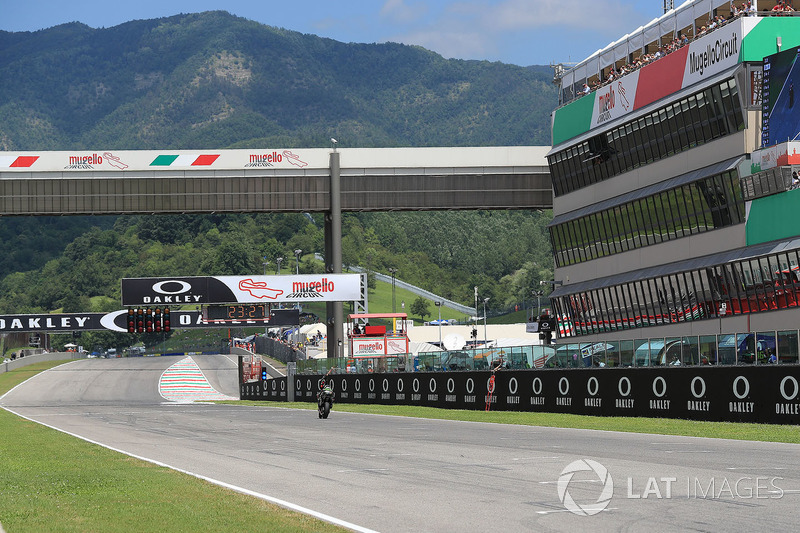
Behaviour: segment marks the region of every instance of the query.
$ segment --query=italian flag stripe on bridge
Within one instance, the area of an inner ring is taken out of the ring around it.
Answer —
[[[171,166],[175,167],[184,166],[208,166],[214,163],[219,156],[219,154],[195,154],[173,155],[166,155],[162,154],[157,156],[150,164],[149,166]]]
[[[27,168],[32,166],[35,161],[40,157],[38,156],[0,156],[0,168]]]

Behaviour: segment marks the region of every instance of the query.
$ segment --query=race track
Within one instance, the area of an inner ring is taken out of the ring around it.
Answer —
[[[181,469],[344,521],[353,527],[388,532],[423,531],[571,531],[587,528],[598,531],[637,530],[793,530],[796,524],[796,507],[800,501],[800,446],[794,445],[445,421],[344,413],[335,409],[328,420],[319,420],[315,411],[168,401],[158,393],[162,373],[183,357],[78,360],[40,374],[0,398],[0,406],[18,414],[124,452]],[[226,356],[196,356],[192,359],[218,393],[237,396],[236,361]],[[586,458],[572,467],[600,465],[608,472],[585,470],[569,475],[567,465]],[[600,498],[613,481],[613,498]],[[567,510],[564,501],[574,510],[591,516],[581,516]]]

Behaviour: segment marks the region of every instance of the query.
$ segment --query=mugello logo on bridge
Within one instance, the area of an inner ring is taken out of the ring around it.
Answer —
[[[321,298],[324,293],[333,293],[335,290],[335,283],[324,276],[321,281],[303,282],[293,282],[290,297],[296,297],[305,296],[313,298]]]
[[[101,165],[103,160],[97,153],[87,156],[69,156],[69,165],[78,165],[82,164],[87,165]]]
[[[361,299],[361,283],[359,274],[328,274],[324,275],[274,276],[250,276],[246,277],[234,276],[155,278],[122,279],[122,306],[166,304],[187,304],[259,303],[267,300],[271,302],[293,302],[309,300],[334,301],[353,301]]]
[[[285,150],[281,152],[274,151],[270,153],[260,154],[250,154],[249,158],[249,162],[245,167],[272,167],[274,163],[279,163],[286,162],[294,166],[300,167],[302,168],[308,166],[307,162],[303,161],[300,157],[289,150]]]
[[[250,154],[249,158],[249,162],[245,167],[269,167],[273,166],[273,163],[279,163],[283,161],[283,155],[276,151],[270,153],[260,154]]]

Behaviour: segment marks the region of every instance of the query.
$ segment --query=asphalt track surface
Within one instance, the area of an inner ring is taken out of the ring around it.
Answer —
[[[0,406],[20,415],[135,456],[164,464],[344,523],[354,529],[389,532],[422,531],[643,531],[796,530],[800,497],[800,446],[796,445],[446,421],[334,412],[327,421],[318,419],[316,412],[283,408],[168,402],[157,393],[160,375],[180,357],[78,360],[39,374],[0,398]],[[234,359],[223,356],[198,356],[193,358],[216,390],[233,396],[238,392]],[[587,468],[586,458],[608,469],[578,471],[571,477],[564,470],[575,461]],[[613,497],[603,498],[603,490],[613,480]],[[582,517],[566,509],[564,501],[573,502],[572,510],[588,514]]]

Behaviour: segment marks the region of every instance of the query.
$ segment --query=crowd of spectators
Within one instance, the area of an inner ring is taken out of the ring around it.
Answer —
[[[738,7],[731,1],[731,14],[726,18],[721,15],[710,17],[706,25],[700,27],[692,40],[686,34],[680,35],[667,44],[661,46],[654,52],[641,55],[617,69],[615,65],[611,66],[605,77],[599,77],[594,80],[591,87],[585,82],[582,88],[582,94],[586,95],[604,86],[621,77],[661,58],[687,45],[692,41],[740,17],[747,16],[755,16],[756,12],[751,0],[743,3]],[[771,12],[777,15],[786,15],[795,10],[785,0],[779,0]]]
[[[778,0],[777,4],[773,8],[771,11],[774,15],[781,16],[789,15],[790,13],[795,11],[790,4],[782,0]]]
[[[19,358],[25,357],[25,353],[22,351],[20,351],[19,354],[17,352],[13,352],[10,354],[10,358],[8,357],[4,357],[3,363],[6,363],[17,359],[17,357],[21,357]]]
[[[308,346],[319,346],[324,336],[319,332],[305,343],[301,341],[297,342],[287,337],[287,331],[279,335],[271,332],[268,335],[272,340],[285,346],[296,352],[300,352],[304,353]]]

